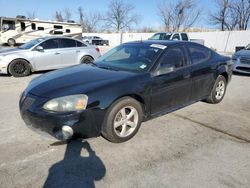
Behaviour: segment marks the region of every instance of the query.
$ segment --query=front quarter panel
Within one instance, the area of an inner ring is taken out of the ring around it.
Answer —
[[[124,81],[124,80],[117,81],[112,83],[112,84],[105,85],[94,90],[89,92],[87,94],[89,98],[88,107],[91,108],[95,108],[102,109],[106,111],[115,101],[125,96],[130,96],[134,98],[139,101],[142,105],[144,112],[144,116],[148,116],[150,112],[150,89],[149,85],[151,77],[150,74],[144,74],[142,75],[133,77]]]

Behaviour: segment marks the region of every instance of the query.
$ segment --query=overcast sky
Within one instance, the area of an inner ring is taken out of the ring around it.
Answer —
[[[72,19],[78,22],[77,7],[82,6],[84,11],[87,13],[98,11],[103,14],[108,8],[109,0],[44,0],[40,1],[34,0],[0,0],[0,16],[13,17],[17,15],[23,15],[27,16],[27,13],[35,11],[38,18],[47,20],[50,19],[54,19],[54,15],[56,10],[62,10],[66,8],[70,9],[73,12]],[[157,7],[163,0],[125,0],[123,1],[131,4],[135,6],[134,12],[140,16],[139,27],[148,26],[154,27],[158,27],[161,23],[157,11]],[[200,8],[203,12],[198,23],[196,23],[196,27],[206,27],[210,28],[215,26],[210,25],[208,20],[208,16],[209,12],[213,11],[215,7],[214,6],[213,0],[197,0]],[[166,2],[171,2],[171,0],[166,0]]]

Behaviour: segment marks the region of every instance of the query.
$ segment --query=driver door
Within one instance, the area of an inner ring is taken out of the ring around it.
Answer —
[[[33,59],[35,66],[36,70],[46,70],[60,68],[62,62],[62,58],[59,46],[60,39],[50,39],[45,41],[38,46],[43,46],[43,50],[35,50],[34,53]]]
[[[192,85],[192,81],[190,75],[190,66],[188,66],[188,57],[185,48],[181,45],[175,45],[175,46],[168,48],[165,52],[161,58],[158,66],[156,71],[163,73],[158,74],[152,78],[153,80],[151,90],[151,115],[155,115],[162,112],[169,111],[179,108],[190,102],[191,97]],[[163,71],[161,71],[165,69],[170,71]]]

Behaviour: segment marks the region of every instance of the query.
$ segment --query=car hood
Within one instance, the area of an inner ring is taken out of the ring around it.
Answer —
[[[237,52],[234,54],[234,55],[238,57],[244,56],[245,57],[250,57],[250,50],[241,50]]]
[[[38,96],[43,97],[52,98],[70,95],[84,93],[95,90],[95,88],[99,87],[103,87],[107,84],[124,79],[131,76],[135,74],[133,73],[121,71],[117,71],[104,69],[90,65],[78,65],[72,67],[50,72],[34,79],[30,83],[25,92]]]
[[[27,51],[27,49],[13,48],[9,49],[0,50],[0,56],[4,55],[2,56],[4,56],[16,53],[19,53]]]

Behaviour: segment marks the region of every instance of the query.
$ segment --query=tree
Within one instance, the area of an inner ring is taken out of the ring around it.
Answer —
[[[227,30],[235,30],[233,29],[245,30],[247,29],[250,17],[250,0],[216,0],[215,3],[216,1],[217,10],[213,13],[210,15],[210,19],[211,23],[219,25],[222,31]]]
[[[132,25],[137,23],[137,19],[138,21],[137,15],[133,14],[134,6],[124,3],[123,0],[112,0],[109,5],[110,9],[108,10],[104,19],[106,23],[106,27],[108,28],[112,28],[117,32],[119,32],[125,29],[130,29]]]
[[[61,22],[65,21],[64,20],[64,19],[62,15],[61,11],[56,11],[55,16],[56,21]]]
[[[80,7],[78,8],[79,20],[79,21],[83,29],[83,32],[96,32],[98,29],[98,25],[103,19],[101,14],[97,12],[88,14],[89,15],[85,14],[84,15],[83,9],[84,8]]]
[[[237,29],[242,30],[246,30],[248,27],[248,25],[250,17],[250,0],[234,0],[232,3],[231,9],[232,11],[232,16],[236,21]]]
[[[27,12],[27,18],[31,19],[35,19],[36,17],[36,12],[34,11],[32,12]]]
[[[180,1],[169,3],[163,3],[158,7],[159,11],[159,15],[164,25],[166,31],[171,31],[171,32],[175,31],[179,31],[181,30],[185,31],[194,25],[195,23],[198,19],[201,14],[201,12],[197,6],[196,5],[196,1],[194,0],[178,0]]]
[[[72,16],[71,10],[67,8],[65,8],[64,11],[64,20],[68,21],[71,20]]]
[[[215,0],[215,5],[217,10],[215,12],[210,15],[210,19],[211,23],[216,25],[220,25],[221,32],[222,31],[223,31],[230,26],[228,26],[227,18],[228,18],[231,6],[230,0]]]

